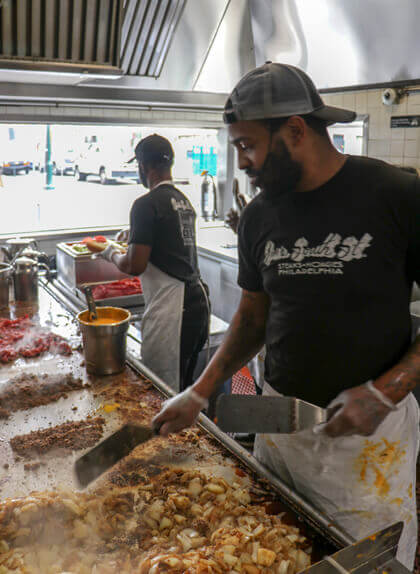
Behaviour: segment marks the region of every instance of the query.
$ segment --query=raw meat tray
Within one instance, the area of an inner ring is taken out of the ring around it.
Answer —
[[[123,296],[101,299],[95,299],[96,306],[109,306],[127,308],[132,308],[146,305],[145,304],[144,297],[143,293]],[[94,287],[98,285],[105,285],[109,283],[113,283],[114,281],[104,281],[92,283],[86,283],[76,288],[76,293],[79,298],[87,305],[86,298],[83,289],[86,287]]]

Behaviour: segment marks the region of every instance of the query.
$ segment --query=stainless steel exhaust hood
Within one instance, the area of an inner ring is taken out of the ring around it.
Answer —
[[[16,84],[62,85],[76,84],[80,87],[100,89],[112,99],[111,89],[133,92],[143,90],[226,94],[249,69],[268,60],[290,63],[305,69],[321,90],[353,89],[364,86],[405,84],[420,82],[419,35],[417,30],[420,19],[420,0],[284,0],[0,0],[0,98],[2,85],[11,92]],[[48,70],[49,74],[41,75],[40,70]]]
[[[311,76],[318,88],[326,90],[378,85],[391,85],[412,83],[420,81],[420,36],[417,28],[420,17],[420,1],[414,0],[249,0],[257,66],[269,60],[287,63],[301,67]]]
[[[129,75],[159,77],[179,20],[187,0],[0,0],[0,67],[4,69],[88,74],[96,77]]]
[[[120,34],[123,12],[123,0],[91,0],[87,2],[82,0],[3,0],[0,4],[0,67],[5,69],[74,73],[90,73],[102,75],[121,75],[120,64]]]
[[[135,90],[157,90],[192,91],[231,0],[0,0],[0,85],[19,83],[68,85]],[[248,0],[240,0],[246,7]]]

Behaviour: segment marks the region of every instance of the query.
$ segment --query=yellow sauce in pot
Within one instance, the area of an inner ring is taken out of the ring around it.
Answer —
[[[131,316],[130,312],[125,309],[113,307],[97,307],[97,319],[92,321],[90,315],[89,310],[87,309],[79,313],[77,317],[79,322],[90,327],[95,326],[118,325],[123,322],[128,320]]]
[[[88,324],[93,325],[98,325],[115,324],[122,321],[115,318],[105,317],[101,317],[94,320],[91,320],[87,321]]]

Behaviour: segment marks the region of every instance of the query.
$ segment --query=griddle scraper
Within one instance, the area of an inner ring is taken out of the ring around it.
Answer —
[[[315,426],[326,421],[326,410],[294,397],[281,396],[227,395],[223,394],[217,399],[216,410],[217,424],[222,431],[236,433],[291,433]]]
[[[403,522],[398,522],[380,531],[350,545],[330,556],[328,556],[304,570],[301,570],[300,574],[367,574],[371,573],[378,574],[409,574],[409,570],[395,558],[398,548],[398,544],[404,524]]]
[[[75,474],[80,487],[85,487],[94,480],[113,466],[120,460],[126,456],[137,446],[158,435],[159,430],[149,427],[127,424],[106,438],[92,449],[75,461]]]

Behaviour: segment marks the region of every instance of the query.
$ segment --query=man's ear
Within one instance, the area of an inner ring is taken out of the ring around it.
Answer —
[[[292,145],[296,146],[300,144],[307,133],[308,127],[306,123],[302,117],[298,116],[291,116],[287,121],[286,125],[287,127],[288,137],[289,141]]]

